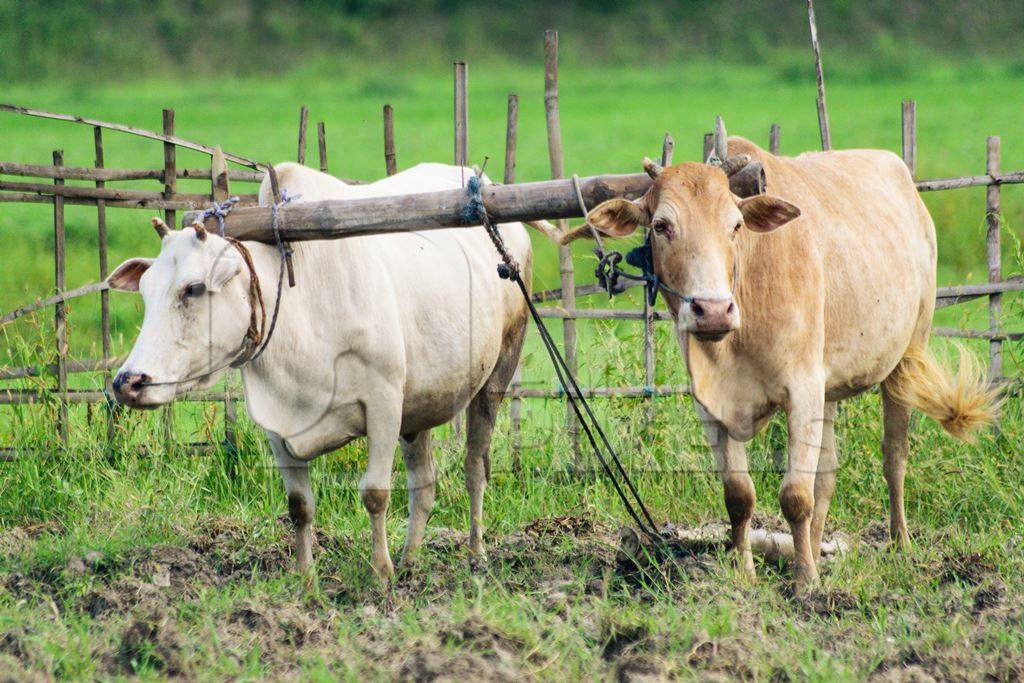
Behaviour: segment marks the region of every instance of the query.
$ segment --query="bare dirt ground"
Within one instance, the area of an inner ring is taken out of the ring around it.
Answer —
[[[534,609],[571,624],[592,662],[583,669],[629,682],[683,678],[762,678],[764,650],[785,642],[786,623],[743,594],[723,572],[724,560],[718,552],[681,553],[670,562],[641,566],[616,555],[617,532],[576,516],[538,519],[517,532],[492,540],[488,568],[452,569],[451,556],[463,557],[464,533],[436,529],[418,568],[401,574],[390,591],[351,583],[322,570],[316,586],[254,597],[249,584],[287,575],[291,552],[284,541],[255,541],[241,522],[209,518],[181,544],[139,545],[115,557],[97,553],[0,577],[0,585],[9,598],[37,603],[48,621],[88,629],[96,676],[132,676],[140,672],[189,680],[208,670],[212,660],[225,672],[255,656],[259,673],[271,678],[298,677],[306,663],[314,659],[336,674],[357,672],[403,680],[519,680],[581,671],[559,662],[559,648],[545,645],[559,634],[543,632],[550,620],[538,619],[536,637],[526,639],[471,610],[452,612],[449,602],[470,592],[478,580],[500,581],[506,594],[529,596]],[[950,555],[915,569],[935,585],[946,619],[968,624],[967,641],[934,639],[928,647],[897,648],[870,671],[871,678],[887,681],[966,680],[1012,680],[1024,677],[1024,653],[1001,650],[984,641],[997,636],[991,627],[1022,626],[1024,601],[1007,587],[994,564],[981,554]],[[867,624],[880,613],[906,610],[904,594],[869,602],[834,586],[797,598],[775,590],[790,623],[822,630],[836,656],[855,657]],[[669,631],[642,620],[616,619],[617,604],[677,604],[680,611],[712,605],[738,592],[735,629],[725,635],[697,631],[680,646]],[[5,679],[20,680],[44,668],[48,655],[39,635],[53,624],[0,629],[0,671]],[[55,528],[10,528],[0,538],[3,553]],[[867,552],[883,552],[885,530],[872,525],[858,540]],[[320,533],[319,554],[343,554],[351,540]],[[779,527],[779,519],[758,518],[760,526]],[[771,677],[785,681],[791,675],[780,669]],[[412,617],[421,626],[411,630],[406,622]]]

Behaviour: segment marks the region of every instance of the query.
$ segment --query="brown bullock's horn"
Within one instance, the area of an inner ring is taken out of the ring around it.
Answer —
[[[646,156],[642,161],[642,166],[644,170],[652,179],[656,179],[662,172],[664,168]]]
[[[204,226],[200,221],[196,221],[192,226],[195,232],[197,238],[201,241],[205,241],[207,236],[207,232]]]
[[[153,217],[151,220],[154,228],[157,233],[162,240],[165,237],[170,233],[170,229],[162,219],[158,217]]]

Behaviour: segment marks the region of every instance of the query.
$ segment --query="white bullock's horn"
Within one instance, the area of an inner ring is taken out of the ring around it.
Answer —
[[[170,229],[167,225],[161,218],[157,217],[153,217],[151,220],[154,228],[157,233],[162,240],[165,237],[170,233]]]
[[[648,157],[644,157],[642,161],[642,166],[644,170],[652,179],[656,179],[663,171],[663,167],[652,160]]]
[[[195,232],[197,238],[201,241],[205,241],[207,236],[207,232],[204,226],[200,221],[196,221],[192,226]]]

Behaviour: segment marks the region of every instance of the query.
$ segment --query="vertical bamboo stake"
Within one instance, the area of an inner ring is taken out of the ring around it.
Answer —
[[[906,164],[912,177],[916,177],[916,157],[917,153],[916,130],[916,102],[912,100],[902,101],[901,121],[902,123],[902,157]]]
[[[236,430],[237,414],[234,393],[235,380],[238,374],[230,368],[225,376],[224,387],[224,443],[228,458],[227,469],[229,476],[233,478],[236,472],[235,461],[238,450],[238,440]],[[213,202],[220,203],[226,201],[230,194],[230,188],[227,163],[221,146],[217,145],[211,157],[211,198]]]
[[[325,125],[322,121],[317,123],[319,162],[319,170],[324,173],[328,173],[328,166],[326,140],[325,129]]]
[[[468,67],[465,61],[455,61],[454,66],[454,165],[465,168],[468,164],[468,129],[469,125],[468,116]]]
[[[520,359],[511,381],[510,421],[511,435],[512,471],[517,474],[522,471],[521,453],[522,447],[521,431],[522,411],[522,400],[519,394],[521,385],[522,363]],[[503,180],[504,184],[513,184],[515,180],[518,110],[518,95],[512,93],[508,95],[507,108],[507,120],[505,158]]]
[[[467,167],[469,158],[468,145],[469,114],[468,109],[468,64],[463,61],[454,61],[453,66],[453,79],[454,165],[463,168]],[[457,437],[464,432],[464,414],[460,412],[451,421],[452,436]]]
[[[393,107],[389,104],[385,104],[383,108],[384,144],[384,152],[387,176],[391,176],[397,173],[394,136]]]
[[[674,149],[674,139],[670,133],[666,133],[663,142],[661,161],[661,165],[666,168],[672,164]]]
[[[1001,218],[1000,185],[996,184],[987,186],[986,201],[988,278],[990,283],[997,283],[1002,281],[1001,264],[1001,242],[1000,238]],[[992,339],[989,346],[990,356],[989,382],[1002,381],[1003,373],[1002,340]],[[999,176],[1000,168],[1000,136],[989,136],[987,142],[986,173],[993,177]],[[989,296],[989,327],[992,332],[999,332],[1002,308],[1001,301],[1001,294],[995,293]]]
[[[714,150],[714,133],[705,133],[703,140],[703,148],[701,160],[702,162],[706,162]]]
[[[164,197],[171,200],[176,192],[176,146],[172,143],[165,142],[163,146],[164,156]],[[165,448],[169,449],[171,443],[173,439],[174,425],[173,403],[169,403],[161,411],[163,426],[163,436]],[[174,109],[164,109],[162,113],[163,117],[163,134],[170,136],[175,135],[175,114]],[[176,210],[169,209],[164,212],[165,223],[173,228],[176,224]]]
[[[298,163],[304,165],[306,161],[307,135],[308,120],[309,110],[307,106],[303,105],[300,109],[300,117],[298,139],[297,159]]]
[[[105,280],[108,274],[107,226],[106,222],[105,201],[98,198],[97,204],[98,253],[99,261],[99,275],[101,280]],[[110,358],[112,353],[109,300],[109,291],[103,289],[100,293],[101,311],[102,352],[102,358],[105,364]],[[96,126],[94,132],[95,168],[104,168],[104,154],[102,128]],[[112,448],[115,434],[115,409],[114,404],[109,404],[107,411],[107,434],[108,448]],[[107,397],[112,396],[112,375],[110,371],[105,371],[104,380],[104,387]],[[102,189],[105,185],[104,181],[96,181],[95,186]]]
[[[822,64],[820,49],[818,38],[813,4],[813,0],[807,0],[811,39],[815,62],[817,89],[817,107],[822,149],[826,151],[831,150],[832,146],[826,104]]]
[[[548,29],[545,33],[545,84],[544,93],[550,166],[553,180],[564,178],[564,164],[558,101],[558,32]],[[559,247],[559,260],[562,294],[562,305],[567,310],[574,310],[576,305],[573,258],[570,248],[564,245]],[[577,373],[575,320],[567,316],[563,321],[563,332],[565,360],[572,373]],[[579,426],[568,400],[566,406],[567,424],[576,465],[579,466]],[[564,232],[568,227],[565,219],[558,221],[559,228]]]
[[[57,432],[63,446],[68,446],[68,404],[67,399],[68,385],[67,362],[68,345],[67,334],[67,316],[64,302],[58,302],[55,307],[55,330],[57,358],[56,362],[57,372],[57,387],[59,394],[57,425]],[[66,241],[64,217],[64,197],[55,194],[53,202],[55,288],[58,294],[66,290]],[[54,150],[52,156],[53,166],[63,166],[63,150]],[[65,184],[64,179],[54,178],[54,186],[61,186]]]
[[[777,124],[771,124],[769,138],[769,150],[771,154],[778,155],[779,151],[779,146],[780,126]]]

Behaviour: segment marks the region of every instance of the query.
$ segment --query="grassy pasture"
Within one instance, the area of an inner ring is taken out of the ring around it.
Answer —
[[[319,539],[317,580],[309,582],[289,574],[284,494],[259,430],[243,418],[241,451],[229,478],[223,454],[194,458],[163,442],[157,414],[129,414],[118,428],[122,446],[108,458],[101,409],[73,408],[72,452],[3,464],[0,496],[0,671],[19,678],[28,670],[68,678],[139,676],[352,679],[367,677],[601,678],[642,676],[858,679],[872,675],[1003,679],[1024,676],[1024,546],[1021,539],[1024,416],[1019,398],[1008,402],[1002,435],[985,434],[974,444],[954,443],[926,420],[916,423],[907,488],[913,552],[895,555],[883,544],[887,497],[881,472],[879,404],[873,393],[843,404],[837,427],[841,465],[830,529],[853,538],[853,551],[825,568],[821,589],[805,599],[791,598],[786,570],[761,564],[754,585],[739,582],[725,554],[713,552],[646,577],[625,570],[615,562],[615,528],[626,515],[602,478],[571,476],[560,402],[525,403],[523,472],[510,468],[507,414],[499,421],[485,510],[492,556],[487,566],[470,568],[463,545],[466,513],[459,444],[437,429],[438,498],[421,564],[386,592],[373,585],[368,564],[369,528],[354,487],[365,455],[360,442],[320,459],[314,467]],[[382,67],[344,73],[323,67],[274,79],[143,81],[128,85],[14,86],[4,99],[156,129],[161,107],[176,107],[178,134],[261,160],[294,158],[298,104],[311,106],[311,121],[326,120],[332,173],[370,179],[383,174],[379,106],[394,104],[399,165],[451,158],[450,73],[428,66],[403,71]],[[635,171],[641,155],[657,153],[665,130],[676,135],[678,159],[695,159],[715,113],[722,113],[731,132],[765,143],[770,122],[781,123],[784,154],[816,148],[817,130],[811,82],[784,79],[771,67],[677,64],[647,70],[582,67],[583,55],[564,54],[560,86],[567,169],[582,174]],[[837,80],[828,84],[835,145],[899,149],[899,100],[918,100],[920,177],[982,173],[986,133],[1003,135],[1003,169],[1024,168],[1024,145],[1017,137],[1024,76],[974,63],[968,68],[936,67],[909,80]],[[650,424],[641,400],[602,401],[598,413],[626,455],[657,518],[690,526],[724,517],[720,490],[690,401],[658,398]],[[547,177],[540,68],[496,59],[471,65],[471,156],[495,177],[501,169],[506,92],[521,95],[519,181]],[[0,312],[51,291],[51,216],[46,207],[0,204]],[[984,191],[978,188],[926,195],[939,232],[940,284],[984,281]],[[580,322],[581,375],[586,384],[641,384],[643,355],[636,325]],[[91,132],[83,127],[5,116],[0,159],[48,164],[51,149],[64,148],[67,165],[91,164]],[[777,420],[748,446],[763,526],[779,525],[777,497],[786,428]],[[49,311],[0,330],[0,365],[46,361],[51,345]],[[68,206],[69,286],[96,279],[94,210]],[[0,409],[0,438],[8,444],[52,450],[52,412],[38,408]],[[111,262],[157,251],[146,213],[110,210]],[[98,355],[98,300],[79,300],[71,305],[71,352],[78,358]],[[161,145],[107,133],[107,166],[161,166]],[[176,406],[176,442],[219,436],[218,406]],[[1024,188],[1004,189],[1006,275],[1022,268],[1015,239],[1024,223]],[[129,295],[113,294],[116,350],[130,347],[142,307]],[[686,381],[679,353],[666,327],[658,327],[658,383]],[[535,289],[558,287],[555,252],[537,241]],[[527,352],[526,383],[550,387],[554,379],[534,338]],[[392,549],[401,547],[406,499],[399,466],[390,524]],[[985,324],[984,303],[944,310],[937,324]],[[1018,298],[1007,297],[1006,315],[1011,328],[1024,327]],[[576,261],[581,280],[588,281],[590,256],[582,244]],[[207,158],[181,150],[178,166],[202,166]],[[1011,346],[1007,365],[1016,373],[1019,353]],[[75,386],[96,386],[100,379],[83,375]],[[180,181],[186,192],[203,186]]]

